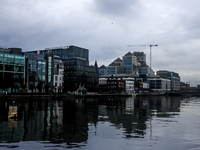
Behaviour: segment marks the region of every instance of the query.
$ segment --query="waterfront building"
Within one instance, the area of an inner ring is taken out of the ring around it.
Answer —
[[[83,86],[88,90],[90,91],[95,89],[97,87],[98,81],[98,67],[96,63],[94,66],[88,66],[84,60],[77,58],[72,58],[64,61],[64,86],[65,90],[74,91],[78,89],[79,87]]]
[[[52,61],[54,57],[52,56],[59,56],[64,66],[64,85],[61,85],[64,87],[64,91],[73,91],[78,90],[79,86],[83,86],[88,90],[93,90],[97,87],[98,81],[98,69],[97,62],[95,62],[94,66],[90,66],[89,63],[89,50],[87,49],[75,46],[68,46],[64,47],[57,47],[47,48],[44,50],[33,51],[29,51],[29,53],[46,54],[44,55],[48,56],[47,60],[48,84],[51,88],[51,90],[55,91],[56,83],[58,86],[58,83],[54,82],[53,81],[54,77],[57,78],[55,73],[55,76],[53,75],[55,71],[54,72],[55,65],[56,65],[54,61]],[[53,64],[51,63],[54,62]]]
[[[165,94],[163,93],[168,92],[171,90],[171,81],[169,79],[157,78],[150,78],[149,80],[149,84],[151,91],[155,92],[156,93],[161,93]]]
[[[191,91],[190,88],[190,83],[181,82],[180,88],[182,93],[189,93]]]
[[[51,65],[54,65],[52,73],[53,73],[53,82],[54,92],[57,93],[61,93],[63,92],[64,78],[64,65],[60,57],[55,55],[53,55],[53,64]]]
[[[99,73],[98,68],[97,61],[95,61],[94,67],[93,65],[91,66],[85,66],[85,72],[87,79],[85,84],[84,85],[85,88],[89,91],[96,91],[98,86]]]
[[[25,79],[25,83],[26,87],[25,88],[25,92],[34,93],[41,93],[45,92],[45,85],[47,85],[46,78],[46,71],[47,73],[46,66],[47,62],[45,58],[45,55],[41,54],[29,53],[24,53],[26,57],[26,64],[25,75],[26,75]]]
[[[4,48],[0,48],[0,92],[3,93],[1,92],[16,93],[21,92],[21,91],[24,86],[24,77],[25,61],[25,57],[26,56],[22,55],[22,49],[20,48],[10,48],[6,49]]]
[[[157,71],[157,76],[158,74],[161,78],[168,79],[171,81],[171,91],[174,92],[179,92],[180,90],[180,77],[178,73],[172,72],[173,71],[159,70],[161,71]]]
[[[135,79],[133,78],[128,77],[130,78],[123,78],[123,79],[125,82],[125,93],[126,93],[130,94],[135,92],[134,87],[135,89],[134,84]]]
[[[30,52],[40,54],[49,54],[58,56],[63,60],[69,59],[72,58],[79,58],[83,60],[85,60],[86,65],[89,65],[89,50],[87,49],[75,46],[59,46],[61,47],[57,47],[45,48],[45,50],[32,50],[28,52]]]
[[[119,93],[124,92],[125,88],[125,82],[123,80],[115,78],[113,75],[105,78],[99,78],[99,87],[98,89],[100,93]]]
[[[104,75],[104,77],[100,77],[99,80],[99,92],[108,93],[115,93],[113,92],[120,93],[129,93],[129,94],[134,92],[135,78],[138,78],[138,76],[128,75],[122,74],[118,75],[120,74],[116,75],[112,75],[110,76],[108,75]]]

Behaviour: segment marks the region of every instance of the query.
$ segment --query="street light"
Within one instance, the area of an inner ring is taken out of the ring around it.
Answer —
[[[151,64],[152,56],[152,52],[151,51],[153,46],[159,46],[157,44],[155,45],[149,45],[150,47],[150,67],[151,69]]]

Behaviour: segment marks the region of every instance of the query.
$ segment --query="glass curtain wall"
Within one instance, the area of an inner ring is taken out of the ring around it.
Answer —
[[[23,87],[24,87],[24,71],[25,61],[25,57],[24,55],[12,54],[13,53],[0,52],[0,89],[1,93],[2,91],[6,91],[10,93],[17,93],[21,92]]]
[[[40,92],[38,93],[44,92],[44,88],[46,71],[46,60],[44,59],[44,55],[28,54],[26,54],[27,58],[28,58],[27,63],[27,80],[29,92]]]

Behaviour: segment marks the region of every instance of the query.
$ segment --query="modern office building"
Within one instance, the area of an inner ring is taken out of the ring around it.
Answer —
[[[26,92],[33,93],[46,93],[50,92],[57,93],[63,92],[64,72],[64,66],[62,61],[59,56],[54,55],[50,54],[39,54],[34,51],[35,52],[26,52],[24,53],[26,57],[26,73],[25,71],[26,76],[25,80],[26,84]]]
[[[161,77],[161,78],[168,79],[171,81],[171,91],[174,92],[179,92],[180,90],[180,78],[179,74],[171,71],[161,70],[159,71],[157,71],[157,75]]]
[[[21,91],[24,86],[24,78],[25,61],[25,57],[26,56],[22,55],[22,49],[18,48],[10,48],[6,49],[4,48],[0,48],[0,92],[7,91],[5,92],[12,93],[17,93]]]
[[[77,90],[80,86],[84,86],[88,90],[94,90],[96,87],[98,83],[98,69],[97,62],[95,62],[94,66],[90,66],[89,63],[89,51],[90,50],[75,46],[69,46],[65,47],[59,47],[47,48],[44,50],[33,51],[29,51],[29,53],[42,54],[46,55],[47,65],[47,78],[48,82],[47,84],[53,92],[54,91],[59,87],[61,88],[65,87],[63,91],[73,91]],[[54,81],[58,78],[63,78],[59,76],[58,75],[56,70],[57,64],[58,66],[57,59],[53,56],[58,56],[62,62],[59,66],[60,68],[64,67],[64,74],[63,72],[64,80],[64,85],[61,83],[56,82],[58,81]],[[63,63],[64,66],[60,65]]]
[[[31,53],[24,53],[26,57],[26,61],[25,78],[25,83],[26,87],[25,88],[25,92],[34,93],[43,93],[47,90],[45,90],[46,82],[47,62],[45,58],[45,55],[41,54]]]
[[[75,46],[59,46],[61,47],[57,47],[45,48],[45,50],[38,50],[32,51],[32,50],[28,52],[30,52],[40,54],[49,54],[59,56],[63,61],[68,59],[75,58],[84,60],[85,65],[89,65],[89,50],[87,49]]]
[[[145,63],[146,63],[146,54],[145,56],[144,52],[133,52],[133,55],[137,57],[137,61],[142,64]]]
[[[138,69],[138,73],[140,76],[141,77],[142,77],[144,82],[148,82],[149,77],[155,74],[153,70],[152,70],[144,61],[142,65],[141,63],[141,65]]]
[[[107,74],[107,67],[105,65],[101,65],[103,66],[99,67],[99,77],[100,77]]]
[[[107,73],[106,74],[108,75],[119,74],[123,73],[122,60],[119,58],[118,58],[115,60],[110,64],[109,63],[109,67],[108,65],[106,69]]]
[[[138,63],[137,58],[135,55],[129,52],[128,53],[124,55],[122,60],[122,64],[124,71],[125,74],[137,74],[138,72],[138,68],[140,64]]]
[[[61,58],[58,56],[54,55],[53,58],[54,56],[53,61],[54,61],[53,64],[54,65],[53,70],[53,82],[54,92],[57,93],[62,93],[64,88],[64,65]]]
[[[151,78],[150,80],[149,78],[149,83],[150,89],[154,92],[159,93],[163,93],[163,94],[170,91],[171,89],[171,81],[169,79],[157,78]]]

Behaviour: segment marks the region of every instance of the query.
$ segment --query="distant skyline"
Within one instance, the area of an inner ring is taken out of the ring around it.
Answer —
[[[89,49],[90,57],[90,64],[94,64],[96,59],[99,66],[104,65],[108,65],[117,58],[122,56],[128,52],[142,51],[146,54],[148,66],[149,65],[150,51],[149,45],[158,43],[158,47],[152,47],[152,67],[154,71],[163,70],[173,71],[179,73],[182,81],[190,83],[193,85],[200,84],[200,69],[199,65],[200,61],[199,57],[200,55],[200,19],[199,21],[200,12],[199,8],[200,0],[167,0],[163,1],[157,0],[86,0],[61,0],[57,1],[51,0],[14,0],[10,1],[6,0],[1,0],[0,11],[0,18],[1,22],[0,31],[0,47],[21,47],[23,51],[44,49],[50,47],[73,45]],[[137,46],[129,47],[127,45],[147,45],[146,47]]]

